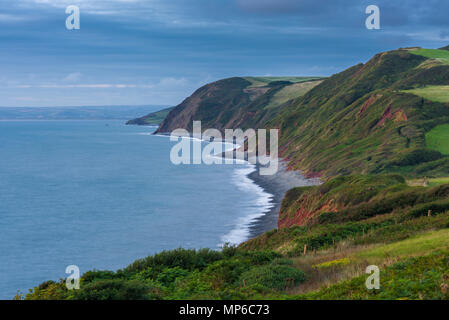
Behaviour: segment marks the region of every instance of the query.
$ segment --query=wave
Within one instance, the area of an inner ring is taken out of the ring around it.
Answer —
[[[247,213],[246,215],[237,219],[232,230],[221,238],[222,243],[219,245],[222,246],[226,243],[233,245],[237,245],[249,239],[251,235],[251,227],[257,219],[265,215],[274,207],[274,203],[272,201],[274,196],[266,191],[249,178],[249,175],[256,170],[256,166],[251,164],[247,163],[245,168],[236,169],[232,178],[232,181],[243,194],[249,194],[249,197],[256,197],[248,200],[242,210]]]
[[[251,226],[261,217],[267,214],[274,206],[273,200],[274,196],[266,191],[249,178],[250,174],[258,169],[257,167],[245,160],[233,159],[235,165],[240,165],[234,170],[230,181],[241,191],[243,195],[247,196],[249,199],[242,208],[242,212],[245,212],[245,215],[237,219],[232,225],[231,231],[221,237],[221,243],[217,246],[220,247],[227,243],[233,245],[237,245],[247,240],[251,237]],[[201,141],[210,144],[222,144],[223,152],[230,151],[241,146],[228,141],[223,140],[211,142],[205,139],[201,139],[190,136],[180,136],[180,138],[196,141]],[[140,133],[138,134],[170,138],[170,136],[165,134]],[[215,155],[208,155],[208,157],[216,158],[224,160],[221,154]]]

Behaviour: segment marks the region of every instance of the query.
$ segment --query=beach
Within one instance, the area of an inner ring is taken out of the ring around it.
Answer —
[[[272,205],[271,209],[263,215],[253,221],[250,226],[250,239],[266,232],[277,228],[278,218],[279,212],[283,197],[288,190],[295,187],[318,185],[322,182],[317,178],[307,179],[297,171],[288,171],[285,162],[280,158],[278,165],[278,170],[276,174],[272,175],[259,175],[259,169],[260,165],[256,164],[256,169],[247,176],[266,192],[272,195],[271,203]]]

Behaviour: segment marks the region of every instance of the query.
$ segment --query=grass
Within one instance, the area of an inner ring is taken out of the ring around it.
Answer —
[[[410,53],[417,55],[423,56],[427,58],[433,59],[437,59],[446,60],[449,62],[449,51],[445,50],[433,49],[418,49],[416,50],[411,50]]]
[[[448,275],[449,267],[447,263],[449,256],[449,252],[445,250],[434,252],[425,256],[409,258],[381,268],[380,277],[380,290],[367,290],[365,283],[368,275],[362,274],[354,278],[321,289],[315,292],[299,295],[294,298],[299,299],[344,300],[349,299],[359,300],[363,299],[376,300],[380,299],[395,300],[433,300],[440,299],[447,300],[449,297],[449,282]]]
[[[449,86],[425,86],[427,87],[408,90],[403,91],[409,93],[410,93],[424,98],[431,101],[435,102],[448,103],[449,101]]]
[[[174,107],[170,107],[162,110],[151,113],[143,117],[131,120],[126,123],[128,124],[149,125],[158,125],[162,123],[162,122],[167,116]]]
[[[309,275],[305,283],[290,289],[289,294],[293,295],[298,294],[304,295],[303,298],[309,295],[315,298],[334,287],[344,286],[345,281],[361,276],[365,280],[365,268],[369,265],[377,265],[383,270],[402,261],[418,256],[426,256],[432,253],[441,250],[446,250],[449,246],[449,228],[436,231],[432,231],[413,236],[414,237],[389,244],[356,245],[347,240],[340,243],[333,248],[318,251],[308,255],[299,257],[294,259],[294,265],[304,271]]]
[[[440,178],[434,178],[429,180],[429,187],[431,187],[443,184],[448,184],[449,182],[449,177],[442,177]]]
[[[291,85],[285,87],[281,90],[276,93],[271,99],[269,104],[265,107],[266,109],[276,107],[288,101],[289,100],[297,98],[304,95],[306,93],[311,89],[321,83],[323,81],[309,81],[305,82],[295,83]]]
[[[415,186],[432,187],[444,184],[449,184],[449,177],[440,177],[438,178],[433,178],[429,179],[425,178],[419,179],[415,179],[407,181],[408,186]]]
[[[424,255],[429,252],[438,249],[443,249],[449,247],[449,229],[441,229],[443,230],[433,231],[401,241],[366,250],[356,254],[356,257],[360,259],[368,259],[381,260],[390,257],[406,257],[418,255]]]
[[[250,82],[253,84],[249,87],[259,87],[266,86],[268,83],[276,81],[289,81],[293,83],[298,83],[305,82],[322,79],[321,77],[290,77],[286,76],[284,77],[245,77],[243,78]]]
[[[425,135],[427,148],[438,151],[444,155],[449,155],[449,124],[444,124],[435,127]]]

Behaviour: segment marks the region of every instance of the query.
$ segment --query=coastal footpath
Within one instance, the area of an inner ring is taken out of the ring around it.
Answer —
[[[322,185],[293,188],[287,191],[279,210],[278,227],[235,247],[226,247],[221,251],[180,249],[164,252],[139,260],[119,271],[89,271],[81,277],[81,290],[67,291],[64,282],[44,282],[26,295],[27,299],[382,299],[449,299],[449,293],[449,79],[449,47],[438,49],[405,48],[378,54],[364,64],[359,64],[328,78],[270,77],[239,77],[221,80],[202,87],[179,105],[168,111],[157,132],[169,132],[177,128],[191,129],[193,120],[201,120],[204,129],[247,128],[280,128],[280,156],[290,171],[300,171],[308,178],[321,178]],[[376,265],[380,270],[381,289],[367,290],[365,269],[370,265]],[[150,114],[132,123],[146,124]]]

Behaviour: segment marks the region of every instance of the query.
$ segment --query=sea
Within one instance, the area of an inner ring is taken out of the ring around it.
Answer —
[[[126,126],[122,120],[73,120],[21,121],[0,121],[0,299],[12,299],[18,292],[25,294],[32,288],[47,280],[57,280],[67,277],[66,268],[71,265],[77,266],[82,274],[89,270],[118,270],[138,259],[165,250],[180,248],[204,248],[219,249],[226,243],[237,244],[251,237],[250,225],[272,208],[272,195],[266,192],[247,176],[257,168],[247,163],[228,165],[175,165],[170,160],[170,152],[175,143],[165,136],[152,135],[156,127]]]

